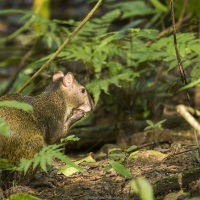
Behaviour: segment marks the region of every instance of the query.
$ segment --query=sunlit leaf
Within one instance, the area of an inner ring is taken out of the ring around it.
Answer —
[[[130,182],[131,187],[135,193],[139,195],[141,199],[142,200],[154,200],[153,191],[152,187],[149,182],[146,179],[142,178],[138,178],[133,180]]]
[[[25,194],[21,193],[19,194],[13,194],[9,196],[8,200],[42,200],[39,198],[35,197],[28,194]]]
[[[66,168],[65,170],[61,170],[57,173],[60,174],[61,174],[61,173],[66,176],[69,176],[76,173],[80,171],[81,170],[76,170],[78,169],[71,167]]]
[[[122,175],[127,178],[130,179],[132,178],[132,175],[128,169],[123,165],[115,161],[113,161],[110,163],[112,167],[115,171],[121,175]]]

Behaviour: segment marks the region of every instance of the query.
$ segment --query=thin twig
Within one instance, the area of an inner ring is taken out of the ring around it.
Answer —
[[[94,7],[83,20],[75,30],[68,36],[64,42],[57,50],[49,59],[46,63],[44,63],[42,67],[20,88],[16,91],[19,92],[21,92],[24,88],[30,84],[30,82],[34,80],[43,70],[49,66],[49,65],[56,57],[66,46],[74,37],[81,29],[85,24],[92,16],[94,13],[98,8],[101,4],[103,0],[99,0],[95,6]]]
[[[173,29],[174,43],[175,50],[178,63],[179,67],[179,69],[182,81],[185,84],[183,85],[187,85],[186,75],[185,74],[182,63],[180,55],[178,50],[176,36],[175,17],[174,19],[174,1],[172,0],[170,0],[171,10],[172,25]],[[187,120],[192,119],[193,123],[194,123],[192,126],[193,126],[193,128],[195,123],[195,130],[194,129],[195,140],[198,147],[198,149],[200,145],[199,144],[197,133],[200,134],[200,128],[198,123],[195,119],[194,117],[190,116],[189,112],[186,112],[188,113],[184,113],[188,116],[185,119]],[[191,103],[189,94],[187,90],[186,89],[186,94],[188,101],[189,107],[191,107]],[[182,116],[184,115],[182,114],[181,114]],[[187,122],[190,123],[190,121]],[[199,126],[199,130],[198,128]],[[190,118],[187,118],[188,117]]]
[[[178,63],[180,75],[181,75],[181,79],[185,86],[186,84],[187,86],[187,81],[184,69],[183,68],[182,60],[181,59],[178,49],[177,45],[176,32],[175,22],[174,13],[174,4],[173,0],[170,0],[171,10],[172,26],[173,30],[174,44],[176,55]],[[190,97],[188,92],[186,90],[186,93],[188,101],[189,107],[191,104]]]

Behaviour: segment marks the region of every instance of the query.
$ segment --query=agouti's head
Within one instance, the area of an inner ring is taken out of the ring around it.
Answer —
[[[77,82],[74,77],[73,73],[69,72],[65,75],[61,72],[59,72],[53,75],[53,81],[61,80],[61,83],[60,88],[63,93],[66,97],[68,109],[72,110],[77,109],[84,111],[86,113],[91,111],[94,109],[94,105],[93,101],[90,96],[85,87]]]

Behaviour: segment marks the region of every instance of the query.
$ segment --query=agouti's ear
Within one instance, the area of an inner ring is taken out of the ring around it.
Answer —
[[[63,79],[63,83],[65,87],[67,87],[73,84],[74,79],[74,75],[70,72],[66,74]]]
[[[59,72],[53,75],[53,81],[54,81],[61,77],[64,77],[64,73],[60,71]]]

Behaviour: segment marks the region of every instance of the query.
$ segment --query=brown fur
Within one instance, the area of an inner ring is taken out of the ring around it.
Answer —
[[[66,135],[67,131],[72,124],[84,116],[85,112],[88,112],[93,109],[93,103],[89,95],[82,85],[81,85],[73,78],[73,74],[69,73],[65,76],[60,72],[54,75],[54,81],[46,89],[42,94],[34,97],[28,96],[21,94],[9,94],[2,97],[0,101],[9,100],[15,100],[28,103],[33,106],[33,113],[26,112],[20,109],[4,107],[0,109],[0,115],[6,122],[9,128],[9,137],[7,137],[0,135],[0,158],[5,158],[17,164],[21,158],[32,158],[34,154],[40,150],[45,144],[54,144]],[[66,78],[69,82],[64,82]],[[69,86],[65,85],[69,84]]]

